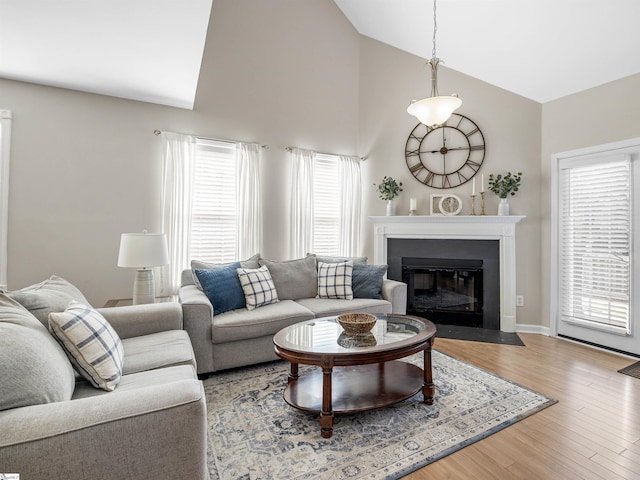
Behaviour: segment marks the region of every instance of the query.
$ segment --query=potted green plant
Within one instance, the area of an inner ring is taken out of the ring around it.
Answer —
[[[498,209],[498,215],[509,215],[509,205],[506,198],[510,195],[514,196],[516,192],[518,192],[520,185],[522,173],[513,174],[509,171],[506,175],[496,174],[498,175],[490,174],[489,177],[489,181],[488,185],[490,190],[500,197],[500,203]]]
[[[377,186],[378,191],[380,199],[388,201],[387,202],[386,216],[391,216],[395,214],[395,207],[393,201],[399,194],[402,190],[402,182],[398,182],[391,177],[384,176],[381,182]]]

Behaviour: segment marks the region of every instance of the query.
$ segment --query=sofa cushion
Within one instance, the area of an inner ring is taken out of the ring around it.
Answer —
[[[75,385],[75,377],[73,368],[62,349],[39,321],[19,303],[4,294],[0,294],[0,410],[53,402],[71,400]]]
[[[352,281],[353,262],[349,261],[338,263],[328,263],[318,262],[318,298],[324,298],[329,299],[333,298],[349,300],[353,300]]]
[[[354,298],[365,298],[382,299],[381,291],[385,273],[387,270],[387,265],[376,265],[354,264],[352,274],[352,286]]]
[[[312,254],[306,254],[309,256],[314,256],[317,262],[328,263],[338,263],[346,261],[352,261],[354,265],[357,264],[366,264],[369,258],[365,256],[359,257],[355,257],[333,256],[328,256]]]
[[[323,299],[314,298],[310,299],[300,299],[295,302],[299,304],[312,312],[318,318],[322,317],[335,316],[344,313],[360,313],[383,314],[392,313],[392,304],[385,300],[357,298],[352,300],[334,299]]]
[[[280,300],[307,298],[314,298],[317,294],[317,273],[315,257],[310,256],[304,258],[286,261],[272,261],[264,259],[260,259],[260,266],[266,265],[271,275]]]
[[[118,335],[100,313],[87,306],[77,302],[73,302],[63,313],[50,313],[49,324],[50,331],[62,346],[69,359],[79,373],[96,387],[109,391],[114,390],[122,375],[123,355],[122,343]]]
[[[286,326],[302,321],[313,319],[315,315],[306,308],[298,303],[291,300],[285,300],[277,303],[270,304],[252,311],[241,309],[228,312],[213,318],[212,327],[212,342],[215,344],[273,335]]]
[[[210,269],[196,269],[195,273],[200,282],[202,289],[211,302],[214,308],[214,316],[232,310],[245,307],[245,297],[244,292],[236,271],[240,266],[239,261],[226,266],[220,266]]]
[[[190,340],[186,330],[169,330],[136,337],[127,338],[122,340],[124,353],[123,368],[123,376],[138,372],[178,365],[191,365],[195,372],[196,365]]]
[[[246,302],[246,306],[247,310],[252,310],[270,304],[279,302],[277,291],[269,271],[265,265],[257,269],[249,269],[237,268],[237,275],[242,286]]]
[[[16,291],[7,292],[8,296],[19,302],[28,310],[47,328],[48,324],[49,313],[54,312],[63,312],[73,300],[88,305],[90,305],[79,289],[63,278],[54,275],[42,282],[24,288]]]
[[[214,263],[197,260],[191,260],[191,270],[193,282],[198,288],[202,290],[201,284],[195,273],[195,269],[213,269],[228,266],[239,262]],[[260,254],[258,253],[247,259],[239,261],[241,268],[260,268],[260,263],[259,265]]]

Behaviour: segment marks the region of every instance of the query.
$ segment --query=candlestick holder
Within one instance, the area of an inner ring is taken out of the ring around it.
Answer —
[[[480,215],[486,215],[485,210],[485,193],[484,191],[480,193],[481,197],[481,211]]]
[[[471,215],[474,216],[476,215],[475,208],[475,199],[476,195],[474,194],[472,195],[471,196]]]

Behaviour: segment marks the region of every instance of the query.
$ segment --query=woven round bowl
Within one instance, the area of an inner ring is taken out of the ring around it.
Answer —
[[[370,331],[376,323],[377,319],[375,315],[364,313],[348,313],[337,316],[337,320],[347,334],[352,335],[362,334]]]

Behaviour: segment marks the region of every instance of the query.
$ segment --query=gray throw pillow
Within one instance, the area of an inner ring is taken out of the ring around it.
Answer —
[[[21,305],[4,294],[0,295],[0,411],[25,406],[70,400],[75,387],[75,373],[63,350],[40,322]]]
[[[260,265],[266,265],[272,277],[279,300],[295,300],[305,298],[315,298],[317,295],[317,277],[316,260],[312,255],[304,258],[286,261],[272,261],[264,259],[260,259]]]
[[[383,299],[381,293],[384,276],[387,270],[387,265],[376,265],[354,264],[352,272],[352,288],[354,298],[360,298]]]
[[[197,260],[191,260],[191,269],[194,282],[198,289],[203,290],[200,281],[195,273],[196,269],[206,270],[210,270],[221,267],[228,267],[238,262],[221,263],[214,263]],[[260,257],[259,252],[246,260],[239,261],[241,268],[256,269],[260,267],[259,261]]]
[[[79,289],[66,280],[58,276],[53,275],[48,279],[42,282],[24,288],[16,291],[6,292],[8,296],[18,302],[28,310],[46,327],[48,327],[48,322],[49,314],[55,312],[55,313],[64,312],[71,302],[74,301],[90,306],[87,300]]]
[[[366,264],[369,258],[365,256],[361,257],[352,257],[332,256],[328,256],[312,254],[306,254],[309,256],[315,256],[318,263],[322,262],[323,263],[338,263],[346,261],[352,261],[354,265],[357,264]]]

